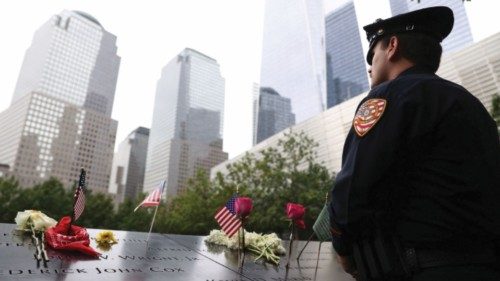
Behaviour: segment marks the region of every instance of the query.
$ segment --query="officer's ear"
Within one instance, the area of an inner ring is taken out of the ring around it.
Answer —
[[[400,41],[398,37],[396,36],[391,36],[389,40],[388,44],[385,51],[386,51],[387,56],[388,60],[395,61],[399,56],[400,50],[399,52],[400,45]]]

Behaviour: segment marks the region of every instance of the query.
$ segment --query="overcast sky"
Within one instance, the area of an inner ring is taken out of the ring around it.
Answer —
[[[144,0],[140,1],[108,0],[18,0],[14,1],[0,1],[0,32],[2,40],[0,46],[0,112],[9,107],[26,49],[30,46],[35,31],[53,15],[65,10],[81,10],[94,16],[106,30],[117,36],[118,54],[121,58],[121,62],[112,117],[118,121],[117,143],[121,142],[132,130],[139,126],[150,127],[157,80],[167,62],[186,47],[190,47],[216,59],[221,67],[222,76],[226,79],[226,94],[224,138],[224,149],[233,157],[251,147],[252,83],[259,82],[264,8],[264,0]],[[486,1],[472,0],[464,4],[469,17],[474,40],[478,41],[488,36],[500,31],[500,21],[498,17],[500,1]],[[367,25],[377,18],[390,17],[389,0],[355,0],[359,24]],[[326,14],[345,0],[327,0],[324,5]]]

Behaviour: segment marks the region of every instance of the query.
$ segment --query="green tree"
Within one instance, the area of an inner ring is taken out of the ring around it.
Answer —
[[[85,208],[84,212],[78,220],[78,224],[86,227],[93,228],[106,228],[111,229],[115,228],[115,218],[113,202],[112,198],[108,195],[101,193],[93,194],[92,190],[87,190],[85,195],[86,199]]]
[[[12,223],[18,210],[18,206],[14,204],[20,194],[18,183],[13,177],[7,178],[0,177],[0,209],[2,210],[0,213],[0,222],[8,223]]]
[[[28,209],[39,210],[43,212],[47,215],[57,220],[64,216],[71,216],[73,208],[73,197],[74,191],[65,189],[63,185],[58,179],[51,177],[50,179],[31,188],[21,189],[14,178],[6,179],[0,178],[0,205],[2,209],[1,218],[2,222],[13,223],[18,211],[23,211]],[[86,204],[85,209],[81,217],[77,222],[78,225],[95,228],[112,228],[114,225],[114,214],[112,198],[101,193],[93,194],[91,190],[87,190],[86,195]]]
[[[135,213],[134,210],[139,203],[143,200],[145,196],[143,196],[138,198],[134,201],[127,199],[122,203],[118,207],[114,220],[115,224],[115,229],[129,230],[138,231],[148,231],[152,217],[152,212],[143,208],[139,208]],[[154,231],[157,231],[156,227]]]
[[[60,181],[52,177],[50,179],[40,184],[36,185],[32,188],[21,189],[18,197],[13,200],[12,204],[17,207],[17,211],[22,211],[29,209],[39,210],[43,212],[47,215],[57,220],[64,215],[68,215],[72,207],[72,196],[64,187]],[[15,215],[15,213],[11,220],[13,222]]]
[[[303,132],[298,133],[289,131],[278,143],[276,147],[267,148],[254,154],[247,153],[243,158],[227,166],[228,172],[225,176],[219,172],[214,180],[210,180],[206,172],[200,171],[189,182],[190,188],[165,204],[159,206],[153,232],[206,235],[211,230],[218,227],[213,217],[217,209],[224,205],[230,196],[238,189],[240,196],[250,196],[254,202],[254,209],[248,222],[247,229],[264,233],[273,232],[284,235],[288,230],[288,224],[285,220],[285,206],[287,202],[300,203],[307,208],[305,217],[307,229],[304,234],[309,234],[313,223],[323,206],[325,195],[333,184],[332,175],[321,163],[317,163],[315,150],[318,144]],[[60,181],[54,178],[28,189],[20,189],[15,179],[0,179],[0,206],[3,210],[0,218],[5,222],[13,222],[16,212],[28,209],[38,209],[57,220],[63,216],[72,214],[74,190],[65,190]],[[86,208],[77,224],[85,227],[144,231],[148,231],[155,208],[140,208],[136,213],[132,211],[143,199],[145,194],[134,201],[128,200],[119,205],[117,211],[114,211],[112,197],[101,193],[94,194],[89,189],[86,194]]]
[[[195,177],[187,182],[190,188],[180,195],[172,199],[165,211],[160,209],[157,216],[158,224],[158,229],[162,232],[182,234],[189,234],[198,235],[207,234],[209,230],[216,228],[216,223],[213,217],[216,209],[223,199],[218,193],[216,189],[212,188],[211,183],[207,175],[203,170],[199,170]]]
[[[254,154],[247,153],[244,157],[234,163],[227,166],[228,172],[225,176],[219,172],[212,182],[204,172],[199,173],[190,182],[188,190],[179,195],[170,202],[165,212],[158,210],[158,231],[170,233],[191,234],[207,234],[211,229],[218,228],[213,217],[217,209],[223,205],[238,188],[240,196],[248,196],[252,198],[254,203],[254,210],[249,218],[247,229],[264,233],[273,232],[284,234],[288,231],[288,224],[285,220],[285,207],[287,202],[300,203],[307,208],[305,219],[308,229],[304,234],[309,234],[313,223],[322,208],[325,201],[325,195],[333,184],[332,175],[322,164],[316,162],[316,154],[315,150],[318,144],[304,133],[289,132],[279,141],[277,146],[268,148]]]
[[[303,132],[298,133],[290,131],[283,136],[278,142],[277,147],[272,147],[262,150],[255,155],[247,154],[239,161],[227,167],[229,172],[225,178],[221,176],[217,177],[221,186],[227,185],[232,187],[239,186],[242,195],[246,195],[252,198],[254,202],[254,210],[249,220],[248,228],[260,232],[267,232],[271,231],[283,234],[288,233],[288,224],[280,220],[285,219],[285,207],[288,202],[303,204],[307,209],[305,217],[307,229],[304,233],[309,234],[311,227],[324,204],[326,194],[333,184],[333,175],[321,164],[316,162],[317,155],[315,150],[318,144]]]

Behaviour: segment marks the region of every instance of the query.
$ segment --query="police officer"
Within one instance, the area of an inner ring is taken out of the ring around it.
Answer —
[[[360,102],[344,146],[341,171],[337,175],[331,198],[330,213],[334,247],[345,270],[360,280],[500,280],[497,261],[500,233],[500,164],[500,147],[497,126],[482,104],[463,87],[434,75],[439,66],[442,49],[440,43],[451,31],[453,26],[453,13],[448,7],[432,7],[377,21],[364,27],[370,45],[367,57],[372,88],[367,97]]]

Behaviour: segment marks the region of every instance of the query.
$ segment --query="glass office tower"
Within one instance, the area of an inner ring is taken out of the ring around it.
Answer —
[[[256,137],[256,144],[287,128],[295,124],[295,116],[291,111],[291,103],[289,98],[281,97],[273,88],[261,88],[258,103],[258,115]]]
[[[199,169],[205,170],[208,174],[211,167],[227,159],[228,155],[222,149],[223,140],[222,135],[224,108],[224,79],[220,73],[220,67],[216,60],[192,49],[187,48],[169,62],[163,69],[161,77],[158,81],[147,157],[144,190],[147,192],[157,187],[161,180],[167,180],[167,196],[171,197],[186,188],[187,180],[195,175]]]
[[[368,90],[369,86],[367,72],[365,64],[365,56],[363,52],[354,3],[351,1],[333,11],[326,16],[325,33],[326,40],[327,94],[327,107],[329,108],[345,101]]]
[[[275,0],[266,2],[264,25],[262,57],[260,86],[267,88],[272,88],[282,96],[291,100],[292,111],[296,122],[301,122],[320,113],[325,109],[326,101],[324,27],[324,11],[322,0],[312,0],[308,1],[298,0]]]
[[[119,144],[117,152],[114,155],[109,189],[109,193],[117,195],[115,198],[117,203],[121,203],[127,198],[134,200],[142,191],[143,187],[149,135],[150,130],[143,127],[139,127],[133,131]]]
[[[97,191],[106,192],[108,188],[117,123],[111,116],[120,61],[117,55],[116,36],[106,31],[96,19],[86,13],[78,11],[64,11],[54,16],[35,33],[32,44],[26,53],[10,107],[0,114],[0,163],[8,164],[21,185],[27,187],[42,182],[52,176],[57,177],[67,186],[72,186],[77,181],[81,167],[87,170],[88,187]]]

